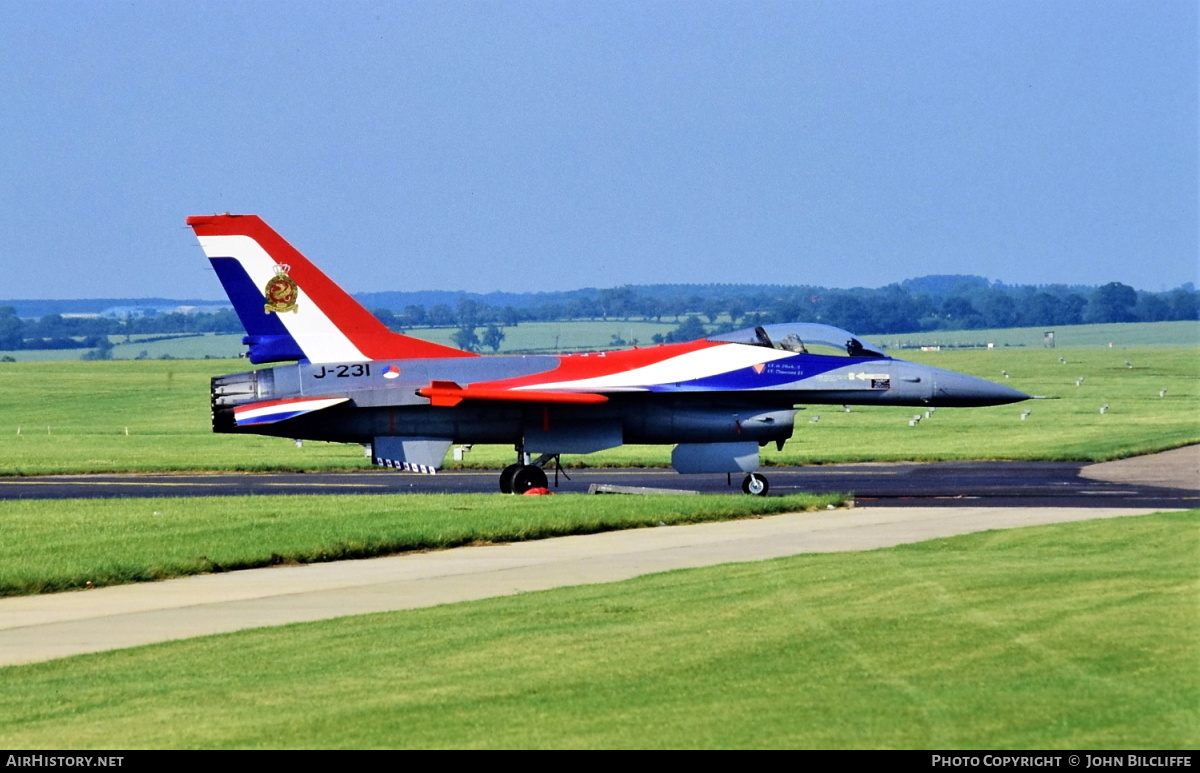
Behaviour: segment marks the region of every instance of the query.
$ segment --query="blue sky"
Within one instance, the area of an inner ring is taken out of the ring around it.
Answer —
[[[665,282],[877,286],[930,273],[965,273],[1021,284],[1122,282],[1154,291],[1198,281],[1197,6],[1192,1],[772,2],[129,2],[0,2],[0,298],[107,297],[223,297],[184,221],[187,215],[229,211],[259,214],[350,291],[435,289],[528,291]]]

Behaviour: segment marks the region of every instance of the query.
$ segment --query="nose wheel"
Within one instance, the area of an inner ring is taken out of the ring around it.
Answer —
[[[742,490],[746,495],[765,496],[769,489],[769,485],[765,476],[757,473],[750,473],[744,479],[742,483]]]

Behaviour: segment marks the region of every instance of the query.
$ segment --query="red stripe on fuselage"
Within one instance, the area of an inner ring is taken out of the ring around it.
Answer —
[[[605,352],[572,354],[559,356],[558,368],[518,378],[489,382],[479,382],[471,386],[492,389],[511,389],[553,382],[573,381],[604,376],[624,372],[651,365],[687,353],[726,344],[702,339],[686,343],[658,345],[646,348]]]

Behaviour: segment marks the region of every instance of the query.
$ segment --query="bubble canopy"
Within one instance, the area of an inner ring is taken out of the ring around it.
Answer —
[[[780,323],[760,326],[707,337],[710,341],[746,344],[800,353],[825,354],[839,354],[850,357],[887,357],[879,347],[843,329],[818,323]]]

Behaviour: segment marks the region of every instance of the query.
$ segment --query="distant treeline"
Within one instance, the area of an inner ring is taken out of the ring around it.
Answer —
[[[528,306],[508,305],[497,307],[465,295],[453,302],[432,305],[409,304],[401,308],[375,307],[375,315],[396,330],[433,326],[471,330],[479,326],[511,327],[527,321],[554,321],[578,319],[639,319],[674,322],[680,327],[662,340],[690,340],[713,328],[730,329],[775,322],[822,322],[866,335],[910,333],[924,331],[1072,325],[1090,323],[1177,321],[1200,319],[1200,295],[1191,283],[1164,293],[1145,292],[1116,282],[1097,287],[1055,285],[1043,286],[1009,286],[977,276],[927,276],[877,289],[834,289],[810,286],[764,287],[729,285],[628,286],[608,289],[575,291],[568,297]]]
[[[925,276],[877,289],[834,289],[811,286],[695,285],[632,286],[522,295],[503,295],[371,293],[359,296],[389,328],[401,331],[425,327],[457,327],[462,334],[455,337],[464,348],[498,347],[502,329],[526,322],[595,319],[640,319],[675,323],[680,327],[662,340],[688,340],[715,328],[730,329],[774,322],[822,322],[866,335],[910,333],[926,331],[1068,325],[1094,323],[1200,320],[1200,295],[1191,283],[1166,292],[1139,291],[1116,281],[1099,287],[1007,285],[974,276]],[[187,314],[171,313],[129,318],[44,316],[36,320],[19,318],[12,307],[0,306],[0,349],[94,346],[97,337],[194,333],[238,333],[243,329],[232,311]],[[446,299],[432,304],[396,302],[421,296]],[[476,328],[486,328],[482,341],[476,334]],[[496,305],[483,299],[512,302]]]
[[[121,318],[92,316],[82,317],[65,317],[58,314],[50,314],[35,320],[19,318],[12,306],[0,306],[0,350],[37,349],[64,349],[106,347],[110,336],[156,336],[210,333],[242,333],[242,326],[232,310],[225,310],[212,313],[170,313],[148,316]]]

